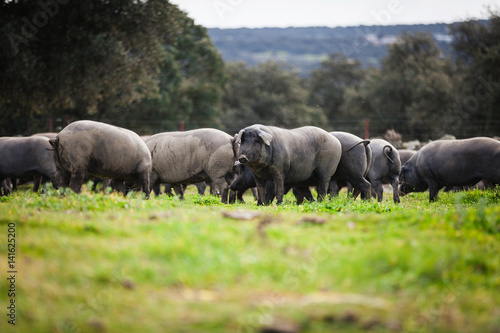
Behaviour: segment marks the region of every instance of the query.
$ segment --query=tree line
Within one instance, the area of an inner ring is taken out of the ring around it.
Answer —
[[[213,42],[221,52],[225,61],[243,61],[250,65],[255,65],[269,58],[285,61],[297,68],[302,76],[309,76],[310,71],[317,68],[320,62],[330,54],[335,52],[359,59],[364,66],[380,67],[380,59],[387,55],[387,44],[403,31],[411,32],[424,31],[430,32],[440,47],[446,53],[450,52],[448,24],[440,23],[433,24],[395,25],[389,26],[381,25],[342,27],[299,27],[277,28],[248,28],[226,29],[210,28],[208,32]]]
[[[185,128],[214,127],[232,133],[248,125],[259,123],[290,128],[305,125],[314,125],[329,130],[344,130],[363,136],[365,119],[370,119],[370,135],[379,135],[390,129],[396,130],[406,139],[435,139],[446,133],[461,137],[499,135],[500,123],[495,112],[500,103],[500,16],[492,11],[488,21],[469,20],[449,26],[452,41],[453,56],[446,56],[430,33],[408,32],[399,35],[396,43],[390,45],[380,68],[366,68],[357,60],[340,53],[333,53],[307,78],[301,77],[296,69],[286,63],[270,60],[253,66],[240,62],[225,63],[203,27],[198,25],[175,5],[160,0],[138,1],[131,0],[70,2],[61,0],[29,1],[2,1],[0,11],[0,135],[15,135],[46,130],[46,119],[93,119],[132,129],[141,134],[177,130],[182,122]]]

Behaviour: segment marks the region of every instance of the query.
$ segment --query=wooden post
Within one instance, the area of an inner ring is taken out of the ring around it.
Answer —
[[[181,120],[179,123],[178,129],[180,130],[178,131],[184,131],[184,121]]]
[[[369,129],[370,121],[369,119],[365,119],[365,127],[364,136],[365,140],[369,139]]]
[[[53,119],[51,118],[49,118],[47,122],[48,128],[48,132],[53,132]]]
[[[70,121],[70,119],[69,115],[65,115],[64,120],[65,118],[65,126],[69,125]]]

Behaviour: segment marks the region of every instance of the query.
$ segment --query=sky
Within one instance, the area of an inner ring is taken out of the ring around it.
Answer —
[[[488,6],[495,10],[500,10],[500,0],[347,0],[342,1],[338,0],[170,0],[170,2],[176,4],[200,25],[210,28],[235,28],[246,27],[250,28],[269,27],[290,27],[323,26],[333,27],[342,26],[416,24],[449,23],[464,20],[470,18],[488,18]]]

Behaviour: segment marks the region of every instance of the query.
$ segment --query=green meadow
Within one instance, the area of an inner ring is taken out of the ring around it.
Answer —
[[[143,201],[139,192],[125,196],[90,192],[86,187],[80,195],[49,189],[45,195],[24,189],[0,200],[0,314],[0,332],[360,332],[500,332],[500,188],[483,192],[441,193],[436,203],[428,204],[428,193],[412,194],[402,198],[397,206],[386,192],[384,202],[353,200],[342,191],[340,196],[325,201],[296,205],[292,195],[288,194],[283,205],[260,207],[247,195],[245,204],[223,205],[214,195],[199,196],[191,185],[184,201],[163,195]],[[15,300],[15,325],[9,324],[9,306]],[[15,242],[15,257],[9,257],[9,246]],[[15,277],[14,285],[9,278],[13,269]]]

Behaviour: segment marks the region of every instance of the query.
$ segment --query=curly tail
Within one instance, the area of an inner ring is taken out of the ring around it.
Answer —
[[[363,140],[361,141],[360,141],[352,146],[348,149],[346,150],[348,151],[352,150],[352,149],[361,144],[365,145],[365,148],[370,142],[370,140]]]
[[[364,145],[366,158],[367,162],[367,166],[364,174],[363,177],[366,177],[368,172],[371,167],[372,161],[372,151],[370,146],[369,145],[370,141],[369,140],[365,140],[363,141]]]
[[[393,151],[392,147],[388,145],[385,145],[383,148],[383,150],[384,154],[389,161],[393,164],[394,164],[394,163],[393,159],[388,155],[391,154],[392,156],[392,151]],[[388,148],[388,151],[385,149]]]

